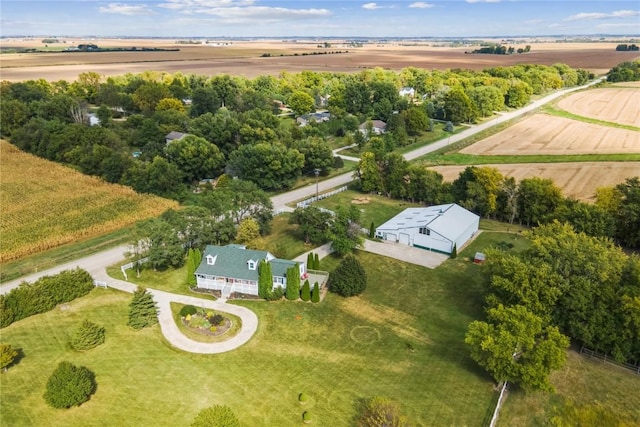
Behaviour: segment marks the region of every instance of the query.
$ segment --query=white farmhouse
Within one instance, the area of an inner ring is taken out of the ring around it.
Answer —
[[[458,250],[479,230],[479,216],[467,210],[456,204],[446,204],[420,208],[408,208],[380,226],[376,230],[376,237],[390,241],[449,254],[453,251],[454,244]]]

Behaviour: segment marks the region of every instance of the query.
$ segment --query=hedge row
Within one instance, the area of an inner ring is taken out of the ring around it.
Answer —
[[[77,268],[73,270],[65,270],[54,276],[45,276],[32,283],[25,282],[5,295],[0,295],[0,328],[4,328],[15,322],[36,314],[43,313],[52,310],[57,304],[68,302],[87,294],[93,289],[93,279],[87,271]]]

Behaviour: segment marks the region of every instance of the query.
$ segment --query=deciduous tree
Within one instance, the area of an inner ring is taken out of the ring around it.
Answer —
[[[471,357],[491,374],[497,382],[506,381],[518,384],[526,390],[538,390],[553,391],[553,387],[549,382],[548,377],[552,370],[559,369],[565,362],[569,339],[560,333],[557,327],[545,325],[541,318],[532,313],[524,307],[519,305],[506,307],[502,305],[489,309],[487,322],[475,321],[470,324],[465,341],[471,348]]]

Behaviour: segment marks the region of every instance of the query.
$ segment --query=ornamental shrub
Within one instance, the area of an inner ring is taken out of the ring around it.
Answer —
[[[314,303],[316,303],[320,302],[320,291],[318,282],[315,282],[311,297],[311,301]]]
[[[270,301],[277,301],[281,299],[284,295],[284,289],[281,287],[277,286],[271,292],[268,296],[267,299]]]
[[[180,316],[183,317],[187,317],[188,315],[192,315],[196,314],[197,310],[197,308],[195,306],[191,305],[186,305],[182,307],[180,311]]]
[[[313,420],[312,413],[309,411],[304,411],[302,415],[303,422],[308,423],[309,423]]]
[[[224,318],[222,315],[218,314],[213,314],[212,316],[208,317],[209,323],[214,326],[216,326],[220,325],[224,322]]]
[[[400,413],[400,407],[396,402],[384,397],[373,397],[367,402],[362,411],[356,425],[359,427],[383,427],[387,426],[402,427],[407,427],[411,424],[406,417]]]
[[[15,359],[18,355],[18,351],[17,351],[9,344],[2,343],[0,346],[0,369],[5,370],[13,363]]]
[[[331,275],[329,281],[329,290],[345,297],[355,296],[360,294],[365,290],[367,281],[365,270],[357,259],[351,255],[347,255],[341,262]]]
[[[70,343],[72,348],[79,351],[88,350],[93,348],[105,342],[105,328],[89,321],[90,320],[84,320],[75,333]]]
[[[314,256],[314,268],[315,270],[319,270],[320,268],[320,262],[318,253],[315,253]]]
[[[62,361],[54,371],[47,382],[44,398],[49,405],[57,409],[68,408],[72,406],[78,406],[87,401],[96,389],[95,376],[87,367],[76,366],[66,361]]]
[[[237,417],[229,407],[222,405],[214,405],[214,406],[201,410],[192,423],[190,427],[240,427],[240,423]]]
[[[305,279],[305,281],[302,288],[300,298],[305,302],[310,300],[311,298],[311,294],[309,281]]]
[[[299,400],[299,402],[304,403],[308,401],[309,399],[308,395],[305,393],[300,393],[298,398]]]
[[[457,258],[457,244],[454,243],[454,245],[451,253],[450,256],[453,259]]]

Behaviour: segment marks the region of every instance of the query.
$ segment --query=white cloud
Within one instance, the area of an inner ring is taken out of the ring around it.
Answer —
[[[638,24],[634,23],[616,23],[610,22],[608,23],[602,23],[597,25],[596,28],[600,30],[623,30],[628,28],[632,30],[637,30],[638,26]]]
[[[425,9],[434,7],[434,4],[426,3],[427,2],[418,1],[420,2],[415,2],[409,5],[408,7],[410,8],[414,8]]]
[[[371,10],[379,9],[383,7],[378,5],[377,4],[372,2],[373,3],[367,3],[362,5],[363,10],[364,9]]]
[[[175,10],[181,9],[204,8],[213,8],[232,7],[249,6],[254,4],[256,0],[164,0],[166,2],[158,4],[159,7]]]
[[[466,0],[467,3],[498,3],[502,0]]]
[[[290,9],[279,7],[255,6],[250,6],[246,7],[231,7],[209,8],[197,8],[181,11],[180,13],[186,15],[205,15],[214,16],[220,19],[224,24],[237,23],[267,23],[280,22],[290,20],[318,18],[330,16],[331,12],[326,9]]]
[[[156,13],[148,7],[148,6],[144,4],[138,5],[129,5],[121,3],[109,3],[106,7],[100,6],[98,10],[102,13],[108,13],[125,15],[129,16],[142,15],[152,15]]]
[[[567,17],[565,21],[591,20],[607,19],[618,18],[623,18],[635,16],[639,16],[640,12],[632,10],[620,10],[609,13],[580,13]]]

